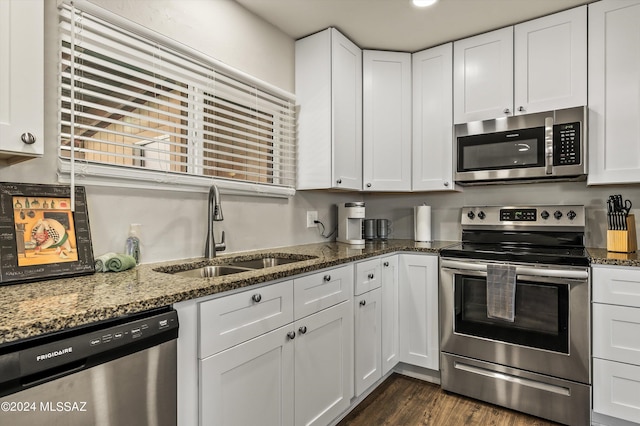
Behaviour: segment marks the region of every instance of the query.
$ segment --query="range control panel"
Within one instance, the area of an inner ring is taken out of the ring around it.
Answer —
[[[561,206],[548,205],[544,206],[494,206],[462,207],[461,223],[463,227],[470,226],[494,227],[497,229],[504,227],[569,227],[584,228],[585,224],[585,210],[584,206],[576,205],[567,205]]]

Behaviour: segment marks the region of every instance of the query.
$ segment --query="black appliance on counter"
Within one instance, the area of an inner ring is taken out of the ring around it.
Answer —
[[[584,244],[585,208],[575,206],[541,206],[525,207],[505,206],[463,207],[461,216],[462,243],[442,250],[440,266],[440,291],[441,381],[443,389],[569,425],[590,425],[591,402],[590,345],[590,299],[589,260]]]

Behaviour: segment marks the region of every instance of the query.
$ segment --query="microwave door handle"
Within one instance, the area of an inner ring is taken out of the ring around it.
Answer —
[[[553,117],[545,117],[545,173],[550,176],[553,172],[553,131],[554,121]]]

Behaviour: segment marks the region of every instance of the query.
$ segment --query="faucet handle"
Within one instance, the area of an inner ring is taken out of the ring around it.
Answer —
[[[215,251],[223,251],[226,249],[225,238],[225,231],[222,231],[221,240],[221,242],[219,243],[215,243]]]

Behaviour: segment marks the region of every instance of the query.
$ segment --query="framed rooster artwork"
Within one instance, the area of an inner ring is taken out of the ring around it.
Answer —
[[[13,183],[0,183],[0,285],[10,284],[94,273],[94,263],[85,191],[83,187],[75,187],[74,196],[75,209],[72,211],[70,187],[66,186]]]

